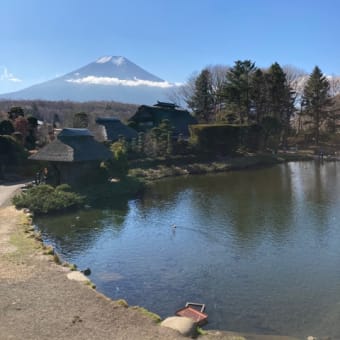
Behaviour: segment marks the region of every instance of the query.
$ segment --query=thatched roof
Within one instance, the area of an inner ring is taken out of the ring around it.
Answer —
[[[35,154],[29,157],[29,159],[43,161],[70,162],[99,161],[110,159],[112,156],[111,152],[102,144],[94,140],[93,135],[86,129],[63,129],[54,141],[53,141],[41,149]]]
[[[96,119],[96,123],[104,126],[105,130],[106,138],[104,139],[108,140],[113,141],[113,142],[118,140],[121,136],[125,138],[126,140],[130,140],[138,137],[138,135],[137,131],[122,123],[119,119],[112,117],[108,118],[98,118]]]
[[[171,125],[174,127],[174,134],[182,134],[185,136],[189,135],[188,125],[197,124],[197,120],[186,110],[181,108],[174,104],[162,102],[158,102],[152,106],[144,105],[140,106],[134,116],[130,117],[130,121],[135,122],[139,126],[144,123],[151,122],[153,123],[153,126],[157,126],[164,120],[169,120]]]

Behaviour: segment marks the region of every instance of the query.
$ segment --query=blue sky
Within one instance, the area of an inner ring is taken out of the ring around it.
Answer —
[[[217,64],[232,65],[235,60],[251,59],[257,66],[265,67],[276,61],[283,65],[290,64],[310,72],[315,65],[319,66],[324,73],[340,75],[340,19],[340,1],[334,0],[137,0],[0,0],[0,93],[12,91],[59,76],[74,70],[105,55],[119,55],[124,56],[148,71],[170,82],[183,82],[195,71],[199,71],[207,65]]]

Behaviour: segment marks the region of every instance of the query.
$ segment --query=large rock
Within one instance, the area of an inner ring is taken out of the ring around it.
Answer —
[[[195,321],[190,318],[186,317],[173,316],[167,318],[161,322],[161,326],[169,328],[176,330],[185,336],[194,336],[196,332],[197,324]]]
[[[80,282],[85,282],[89,281],[87,277],[85,275],[78,271],[71,271],[71,272],[67,274],[68,279],[71,280],[77,281]]]

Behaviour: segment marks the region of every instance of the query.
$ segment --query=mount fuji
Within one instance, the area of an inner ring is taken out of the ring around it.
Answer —
[[[83,102],[86,101],[114,101],[135,104],[153,104],[158,100],[166,100],[168,90],[177,85],[168,82],[148,72],[124,57],[120,56],[103,56],[94,62],[62,76],[15,92],[0,95],[0,99],[55,100],[66,100]]]

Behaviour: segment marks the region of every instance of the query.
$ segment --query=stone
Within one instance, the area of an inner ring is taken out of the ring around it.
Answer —
[[[161,326],[173,329],[185,336],[190,337],[194,336],[196,333],[197,323],[193,320],[191,318],[185,317],[173,316],[167,318],[161,322]]]
[[[67,278],[70,280],[78,281],[79,282],[87,282],[88,280],[88,279],[85,275],[78,271],[71,271],[71,272],[67,274]]]

